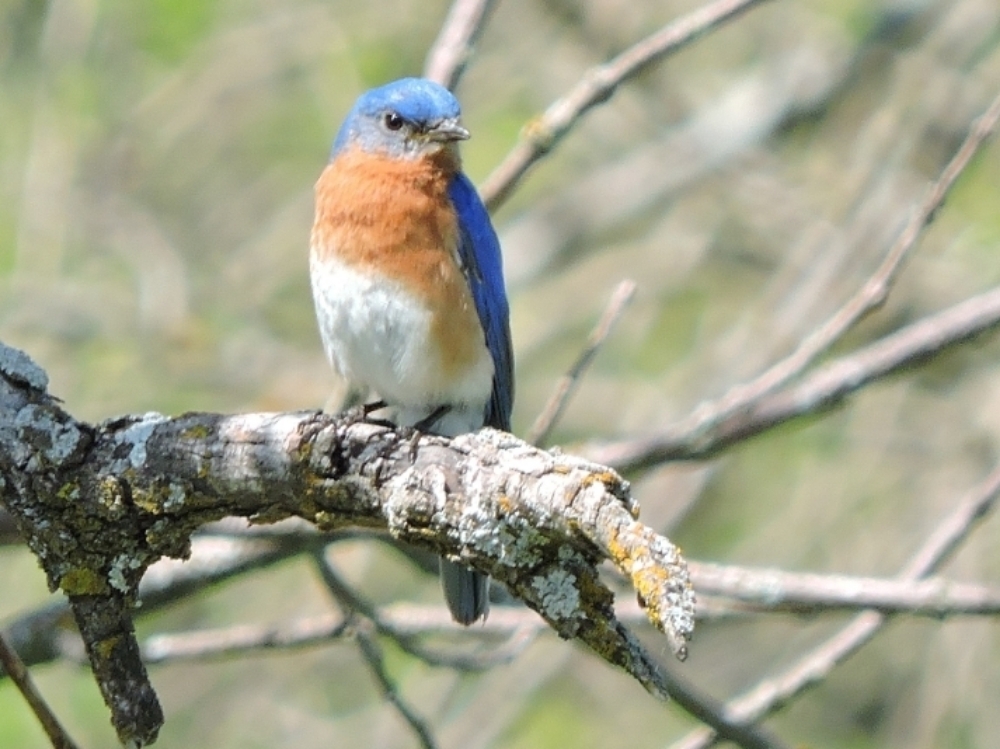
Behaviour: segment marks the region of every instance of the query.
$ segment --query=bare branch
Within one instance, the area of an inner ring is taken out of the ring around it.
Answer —
[[[758,569],[691,561],[691,578],[699,594],[697,618],[719,618],[723,613],[749,615],[780,613],[810,614],[870,608],[888,614],[906,614],[939,618],[954,616],[995,616],[1000,613],[1000,588],[939,578],[911,580],[797,573],[774,569]],[[413,647],[417,637],[440,633],[455,633],[453,623],[441,607],[403,603],[386,606],[373,612],[376,629],[401,643],[402,648],[431,665],[477,671],[512,660],[548,625],[531,610],[494,606],[487,622],[461,634],[478,639],[505,637],[505,642],[491,651],[470,654],[440,653],[441,657]],[[296,619],[282,624],[239,625],[231,627],[151,636],[142,648],[146,663],[228,656],[247,652],[314,646],[344,637],[344,618],[331,614]],[[638,624],[646,620],[645,612],[635,601],[623,601],[616,609],[618,618],[625,624]],[[738,604],[726,606],[733,598]]]
[[[413,635],[400,631],[384,619],[380,611],[353,590],[340,576],[322,552],[316,551],[313,556],[325,585],[341,606],[363,616],[371,622],[376,632],[390,638],[405,652],[432,666],[445,667],[463,671],[481,671],[510,661],[526,648],[542,628],[536,615],[531,612],[532,624],[523,623],[509,635],[508,640],[493,650],[470,653],[450,651],[437,651],[427,648]],[[455,628],[450,618],[446,616],[447,630],[454,632]],[[477,625],[477,631],[484,632],[483,628]]]
[[[746,605],[739,610],[752,613],[784,612],[799,613],[813,613],[827,611],[874,609],[886,614],[904,613],[937,618],[958,615],[1000,615],[1000,588],[937,578],[926,578],[922,580],[874,578],[821,574],[796,573],[775,569],[758,569],[697,562],[690,563],[692,581],[699,594],[699,610],[704,596],[725,596]]]
[[[4,638],[0,635],[0,664],[18,689],[42,726],[54,749],[77,749],[77,745],[64,729],[35,686],[26,667],[17,654],[8,644]]]
[[[424,606],[412,604],[397,604],[378,610],[377,631],[386,633],[398,643],[405,643],[403,649],[429,665],[471,672],[482,671],[512,661],[549,626],[531,610],[493,607],[489,621],[472,630],[456,633],[453,621],[439,606]],[[153,635],[143,645],[143,659],[150,664],[188,660],[203,660],[264,651],[313,647],[342,639],[349,634],[346,621],[341,615],[325,614],[274,624],[238,625],[230,627]],[[504,636],[505,640],[498,646],[469,653],[437,652],[413,647],[416,637],[435,633],[459,634],[479,640]],[[637,623],[645,620],[645,613],[636,607],[625,620]]]
[[[543,617],[563,637],[580,639],[606,660],[625,669],[655,695],[666,697],[665,681],[657,664],[614,616],[612,593],[599,578],[597,565],[608,558],[629,578],[646,605],[648,618],[665,633],[674,652],[682,658],[693,627],[694,599],[683,560],[673,545],[636,520],[637,509],[626,482],[605,467],[560,454],[545,453],[505,433],[487,429],[451,440],[427,435],[405,435],[379,426],[313,412],[230,416],[194,413],[171,419],[157,414],[120,418],[94,427],[75,420],[38,386],[30,361],[0,346],[0,495],[44,569],[51,585],[67,592],[96,677],[122,743],[144,744],[153,741],[163,718],[139,656],[130,613],[144,569],[162,556],[184,557],[189,551],[191,533],[204,524],[233,514],[262,524],[297,515],[328,531],[350,525],[388,528],[395,538],[444,554],[493,576]]]
[[[134,614],[140,618],[154,613],[165,607],[198,591],[240,575],[275,564],[310,548],[321,540],[314,533],[311,537],[197,538],[192,542],[192,557],[183,563],[164,559],[152,566],[142,580],[139,591],[140,605]],[[63,600],[42,607],[14,619],[2,630],[6,639],[29,666],[62,658],[78,660],[83,651],[82,643],[71,632],[70,622],[72,615],[67,601]],[[6,676],[0,668],[0,678]]]
[[[999,95],[981,116],[973,122],[963,143],[932,185],[924,198],[875,271],[854,295],[824,323],[803,340],[791,354],[770,367],[751,381],[737,385],[718,400],[702,403],[686,418],[669,428],[669,432],[676,435],[675,441],[693,444],[699,452],[713,442],[713,434],[726,420],[751,409],[765,397],[777,391],[803,372],[861,319],[884,303],[903,261],[942,204],[948,192],[986,139],[995,129],[1000,113]]]
[[[822,681],[836,667],[872,639],[889,622],[889,616],[875,611],[866,611],[853,618],[851,622],[826,641],[780,673],[764,679],[746,693],[726,703],[726,715],[742,724],[753,724],[786,704],[800,693]],[[953,554],[979,521],[993,510],[1000,492],[1000,465],[983,482],[969,493],[926,541],[898,576],[900,580],[913,582],[931,574]],[[713,729],[699,728],[674,745],[672,749],[701,749],[715,745],[718,735]]]
[[[667,675],[670,680],[672,697],[690,715],[707,726],[720,738],[730,741],[744,749],[787,749],[788,745],[763,727],[735,720],[728,714],[724,704],[697,689],[693,685],[671,672]]]
[[[653,34],[638,42],[608,62],[589,69],[569,92],[551,104],[542,115],[527,123],[518,142],[503,161],[489,176],[481,187],[480,192],[488,208],[493,212],[505,201],[519,181],[533,164],[554,148],[588,110],[610,98],[620,84],[666,56],[678,51],[699,37],[723,23],[733,19],[764,0],[715,0],[668,24]]]
[[[1000,326],[1000,288],[995,288],[914,322],[850,354],[834,359],[805,377],[799,384],[766,396],[741,411],[735,412],[717,422],[705,433],[692,432],[683,421],[654,436],[590,446],[585,450],[589,458],[623,472],[633,471],[666,461],[706,458],[736,442],[758,434],[792,419],[834,407],[860,388],[924,359]]]
[[[343,638],[347,633],[348,624],[345,617],[331,615],[307,618],[280,625],[252,624],[171,634],[160,634],[149,637],[142,648],[143,660],[149,664],[187,660],[200,660],[266,650],[290,649],[307,647]]]
[[[409,705],[401,696],[395,684],[389,675],[384,662],[384,658],[381,648],[377,642],[366,630],[364,625],[369,623],[362,622],[355,632],[355,636],[363,656],[369,667],[386,700],[394,707],[414,731],[424,749],[436,749],[437,743],[427,724]]]
[[[543,448],[553,427],[557,423],[570,399],[574,393],[583,375],[589,367],[598,351],[625,310],[635,293],[636,285],[634,281],[624,279],[615,289],[600,319],[588,337],[585,347],[567,373],[557,382],[555,390],[529,431],[526,442]]]
[[[452,6],[435,42],[428,53],[424,68],[424,76],[450,89],[454,89],[472,55],[474,47],[495,4],[495,0],[454,0]]]
[[[342,610],[345,617],[346,632],[352,636],[358,644],[361,653],[386,700],[394,707],[414,732],[424,749],[436,749],[437,743],[428,725],[401,696],[397,686],[389,675],[384,663],[383,651],[373,635],[377,630],[372,617],[353,605],[354,600],[361,603],[364,609],[376,615],[375,609],[353,594],[348,585],[344,583],[322,550],[316,550],[312,555],[313,562],[329,592]]]

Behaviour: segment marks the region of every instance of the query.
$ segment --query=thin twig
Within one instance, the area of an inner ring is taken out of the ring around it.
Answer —
[[[826,641],[780,673],[763,680],[746,693],[729,701],[725,708],[725,715],[745,725],[755,723],[787,703],[805,690],[825,679],[832,670],[873,638],[890,619],[887,615],[874,611],[866,611],[853,618],[851,622]],[[900,580],[913,581],[929,576],[952,555],[971,531],[994,507],[1000,494],[1000,465],[981,484],[972,490],[937,528],[899,574]],[[713,729],[703,727],[695,730],[673,745],[672,749],[704,749],[717,743],[718,735]]]
[[[359,627],[355,633],[361,652],[385,698],[406,721],[417,736],[423,749],[436,749],[437,743],[428,725],[409,705],[401,696],[397,687],[386,670],[382,650],[375,639],[368,634],[363,628]]]
[[[548,401],[529,431],[526,441],[540,447],[544,446],[553,428],[558,421],[580,382],[583,375],[593,361],[596,354],[605,341],[634,295],[636,288],[635,281],[626,279],[619,283],[612,295],[600,319],[588,337],[585,347],[565,375],[561,377]]]
[[[450,668],[462,671],[481,671],[509,662],[519,655],[540,633],[541,629],[523,623],[511,632],[507,640],[489,651],[473,653],[447,652],[427,648],[415,639],[413,635],[400,630],[388,621],[378,609],[354,591],[341,577],[321,552],[314,552],[314,558],[325,585],[342,606],[359,613],[372,622],[377,632],[392,639],[405,652],[432,666]],[[446,628],[454,632],[455,627],[451,619],[447,618]],[[476,627],[482,632],[485,627]],[[538,618],[533,612],[531,617]]]
[[[269,650],[285,650],[312,646],[343,638],[349,634],[347,620],[341,616],[330,616],[302,618],[283,625],[239,625],[223,628],[150,636],[143,646],[143,660],[148,664],[187,660],[203,660],[209,658],[227,657],[250,652]]]
[[[543,114],[528,123],[522,132],[520,140],[485,181],[480,191],[488,208],[493,212],[505,201],[521,178],[534,163],[554,148],[588,110],[610,98],[621,83],[637,74],[667,55],[676,52],[722,23],[733,19],[764,0],[715,0],[666,25],[653,34],[643,39],[606,63],[591,67],[565,95],[551,104]]]
[[[9,646],[4,638],[0,635],[0,665],[16,686],[42,726],[54,749],[77,749],[77,745],[69,736],[36,688],[27,669],[16,652]]]
[[[791,354],[773,365],[751,381],[734,386],[718,400],[702,403],[686,418],[670,429],[684,436],[692,445],[711,440],[711,432],[721,423],[735,414],[746,410],[763,398],[779,389],[798,376],[860,320],[884,303],[902,263],[942,204],[950,189],[996,126],[1000,113],[1000,95],[983,114],[973,122],[963,143],[935,181],[875,271],[854,295],[818,328],[805,338]]]
[[[764,727],[737,721],[728,715],[724,705],[708,695],[703,693],[686,680],[682,679],[672,669],[667,672],[671,698],[685,711],[695,719],[709,726],[721,738],[732,742],[743,749],[785,749],[786,744]]]
[[[311,555],[323,581],[337,604],[343,611],[345,621],[358,644],[362,655],[370,669],[384,697],[398,712],[413,730],[424,749],[436,749],[437,744],[428,725],[409,705],[401,696],[397,687],[386,670],[382,650],[372,634],[377,631],[371,614],[378,614],[373,607],[354,594],[340,578],[329,562],[323,550],[317,549]]]
[[[712,726],[718,733],[733,741],[745,749],[782,749],[783,744],[764,730],[755,726],[739,725],[731,721],[722,713],[714,708],[710,700],[680,682],[671,674],[664,674],[668,684],[677,686],[676,692],[670,691],[671,695],[679,704],[701,720]],[[323,554],[316,552],[314,558],[325,583],[340,605],[349,611],[353,609],[374,627],[378,627],[378,612],[369,604],[358,597],[342,580]],[[526,612],[532,616],[536,624],[542,623],[532,612]],[[525,627],[519,627],[514,634],[524,631]],[[354,609],[355,602],[359,608]]]
[[[873,609],[886,614],[905,614],[939,619],[954,616],[995,616],[1000,614],[1000,588],[960,582],[938,577],[915,580],[798,573],[769,569],[758,569],[691,562],[692,581],[699,593],[698,619],[782,613],[808,614]],[[479,640],[506,638],[502,644],[486,652],[439,654],[416,645],[416,637],[455,632],[454,624],[440,605],[396,604],[377,609],[373,622],[378,632],[392,638],[404,650],[430,665],[477,672],[510,661],[547,628],[547,623],[527,608],[493,606],[488,620],[474,628],[459,631],[462,636]],[[244,625],[150,636],[142,648],[147,664],[226,657],[246,653],[317,646],[347,636],[345,618],[331,613],[269,625]],[[630,625],[647,623],[644,610],[635,601],[627,600],[617,607],[617,618]]]
[[[932,578],[915,581],[896,579],[807,574],[704,564],[692,562],[692,579],[699,592],[698,619],[782,613],[816,613],[874,609],[887,614],[905,614],[939,619],[954,616],[995,616],[1000,614],[1000,591],[996,587]],[[479,640],[506,636],[504,643],[485,653],[439,653],[415,647],[415,637],[456,632],[452,620],[438,605],[394,604],[377,610],[376,630],[392,638],[404,650],[427,664],[467,671],[479,671],[514,660],[532,640],[547,630],[547,624],[529,609],[493,606],[488,621],[458,634]],[[333,614],[323,614],[271,625],[246,625],[154,635],[143,644],[143,658],[148,664],[225,657],[246,653],[317,646],[346,636],[344,617]],[[646,613],[637,603],[625,601],[616,610],[619,620],[629,625],[646,623]]]
[[[742,441],[795,418],[820,412],[841,403],[846,397],[866,385],[895,373],[906,367],[992,329],[1000,325],[1000,286],[916,321],[852,353],[833,360],[805,376],[798,384],[763,397],[745,410],[731,414],[698,439],[681,425],[672,426],[653,436],[594,445],[585,451],[588,458],[623,472],[633,471],[671,460],[704,459],[737,442]]]
[[[284,623],[271,625],[244,625],[155,635],[148,638],[143,647],[143,656],[147,663],[158,663],[228,657],[253,652],[313,647],[349,636],[347,621],[339,614],[330,613],[300,618]],[[523,650],[525,637],[533,639],[547,630],[548,626],[538,615],[526,608],[493,607],[488,621],[457,633],[461,636],[478,640],[506,637],[505,643],[486,654],[455,655],[439,661],[420,652],[415,654],[407,647],[400,648],[430,665],[466,670],[483,670],[511,660]],[[457,634],[454,623],[441,606],[406,604],[394,604],[378,610],[377,632],[389,636],[396,642],[410,643],[414,637],[440,634]],[[644,612],[637,605],[622,617],[635,622],[646,621]],[[484,662],[491,653],[503,654]]]
[[[740,610],[746,613],[790,612],[795,613],[809,613],[845,610],[874,609],[886,614],[901,613],[938,618],[957,615],[1000,615],[1000,588],[954,581],[938,577],[916,580],[896,578],[874,578],[808,573],[797,573],[774,569],[759,569],[689,561],[692,582],[699,594],[699,605],[704,595],[724,596],[744,604]]]
[[[495,4],[495,0],[455,0],[435,41],[428,54],[424,68],[424,76],[450,89],[456,86],[472,54],[475,45]]]

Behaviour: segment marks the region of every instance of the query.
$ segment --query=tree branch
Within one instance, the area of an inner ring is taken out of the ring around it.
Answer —
[[[786,704],[801,692],[820,682],[835,668],[871,640],[891,620],[886,614],[869,610],[855,616],[846,626],[784,670],[763,680],[742,695],[734,698],[726,704],[725,713],[730,719],[743,725],[755,724],[767,715]],[[914,582],[928,576],[941,566],[958,548],[975,526],[994,509],[1000,494],[1000,466],[998,466],[958,504],[956,508],[936,529],[899,573],[898,578],[902,581]],[[673,745],[671,749],[704,749],[716,744],[720,734],[712,728],[696,729]]]
[[[384,653],[376,638],[379,631],[374,619],[376,611],[356,596],[342,580],[322,549],[312,554],[315,565],[331,595],[342,611],[347,625],[347,633],[353,636],[383,696],[408,724],[424,749],[436,749],[438,744],[430,728],[425,721],[402,696],[397,685],[391,678],[385,665]],[[356,601],[361,607],[355,606]]]
[[[688,419],[668,427],[657,435],[589,446],[585,451],[588,458],[626,473],[667,461],[708,458],[729,446],[796,418],[820,412],[835,407],[856,391],[873,382],[898,372],[925,359],[1000,326],[1000,286],[960,302],[944,310],[927,316],[849,354],[834,359],[807,375],[797,384],[770,394],[723,418],[711,418],[712,426],[705,431],[691,429]]]
[[[17,532],[16,525],[11,515],[0,506],[0,546],[13,545],[21,545],[23,541]]]
[[[507,198],[530,167],[555,147],[587,111],[610,98],[620,84],[670,53],[676,52],[722,23],[733,19],[764,0],[715,0],[668,24],[633,45],[606,63],[589,68],[569,92],[551,104],[544,113],[526,124],[520,139],[501,164],[496,167],[479,189],[484,201],[491,212],[496,210]]]
[[[699,594],[699,609],[703,596],[723,596],[747,605],[739,610],[751,613],[788,612],[801,614],[810,613],[872,609],[888,614],[902,613],[939,618],[958,615],[994,616],[1000,613],[1000,588],[956,581],[938,577],[915,580],[895,578],[877,578],[808,573],[797,573],[774,569],[758,569],[691,561],[691,579]],[[623,620],[628,618],[620,611]]]
[[[590,334],[583,349],[566,374],[557,382],[555,390],[532,425],[526,440],[530,444],[544,446],[549,436],[594,358],[630,302],[637,287],[634,281],[626,279],[617,285],[600,318]]]
[[[77,744],[72,740],[35,686],[26,667],[17,654],[8,644],[4,638],[0,635],[0,664],[19,690],[38,720],[55,749],[77,749]]]
[[[605,456],[606,462],[622,470],[676,457],[703,456],[738,439],[777,423],[774,416],[747,419],[747,415],[762,408],[764,399],[776,393],[801,374],[861,319],[884,303],[903,261],[943,203],[949,191],[982,145],[995,129],[1000,118],[1000,94],[972,124],[963,142],[932,184],[877,268],[860,288],[829,318],[802,341],[794,351],[753,379],[735,386],[719,399],[702,403],[688,416],[645,444],[634,444],[616,457]],[[922,330],[939,348],[968,336],[961,328],[950,339],[935,335],[933,330]],[[856,387],[837,390],[826,399],[812,399],[814,410]],[[681,444],[686,455],[671,455],[669,444]],[[849,386],[856,374],[852,369],[844,383]],[[783,402],[786,410],[791,403],[803,403],[801,398]],[[970,300],[958,306],[966,310]]]
[[[45,374],[22,353],[0,345],[0,496],[46,573],[51,587],[66,591],[96,677],[122,743],[141,745],[154,741],[163,717],[139,655],[130,613],[145,569],[162,556],[183,557],[189,553],[191,533],[206,523],[234,514],[262,524],[297,515],[326,531],[353,525],[387,528],[394,537],[450,557],[489,574],[538,612],[562,637],[580,639],[607,661],[625,669],[654,695],[667,697],[666,682],[657,664],[615,617],[612,592],[599,578],[597,565],[608,558],[629,578],[646,605],[648,618],[665,633],[674,652],[682,658],[693,627],[694,597],[683,559],[670,542],[640,523],[627,483],[609,469],[573,457],[541,451],[507,434],[489,429],[450,440],[436,436],[403,434],[377,425],[316,413],[221,415],[195,412],[171,419],[157,414],[124,417],[93,426],[74,420],[45,390]]]
[[[424,68],[424,76],[450,89],[456,86],[470,59],[475,45],[495,4],[495,0],[455,0],[433,46],[428,53]]]

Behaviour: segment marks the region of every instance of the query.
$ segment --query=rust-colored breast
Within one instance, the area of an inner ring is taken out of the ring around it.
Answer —
[[[468,285],[458,261],[459,228],[446,189],[458,163],[446,150],[438,158],[410,161],[396,160],[355,150],[340,154],[326,168],[316,184],[316,216],[311,243],[318,260],[329,254],[362,273],[382,274],[395,280],[433,313],[429,344],[436,345],[445,375],[458,375],[484,355],[485,339]]]

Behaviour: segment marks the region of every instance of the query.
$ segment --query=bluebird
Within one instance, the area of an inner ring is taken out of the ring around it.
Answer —
[[[354,387],[372,390],[388,407],[395,423],[453,436],[488,426],[509,431],[513,397],[513,359],[500,246],[486,210],[470,180],[462,172],[458,143],[470,136],[461,123],[459,102],[447,89],[426,79],[405,78],[364,93],[349,112],[334,142],[329,162],[315,186],[316,212],[311,237],[310,276],[317,317],[325,351],[334,369]],[[441,559],[441,579],[446,601],[454,619],[466,626],[487,615],[489,578],[456,562]]]

